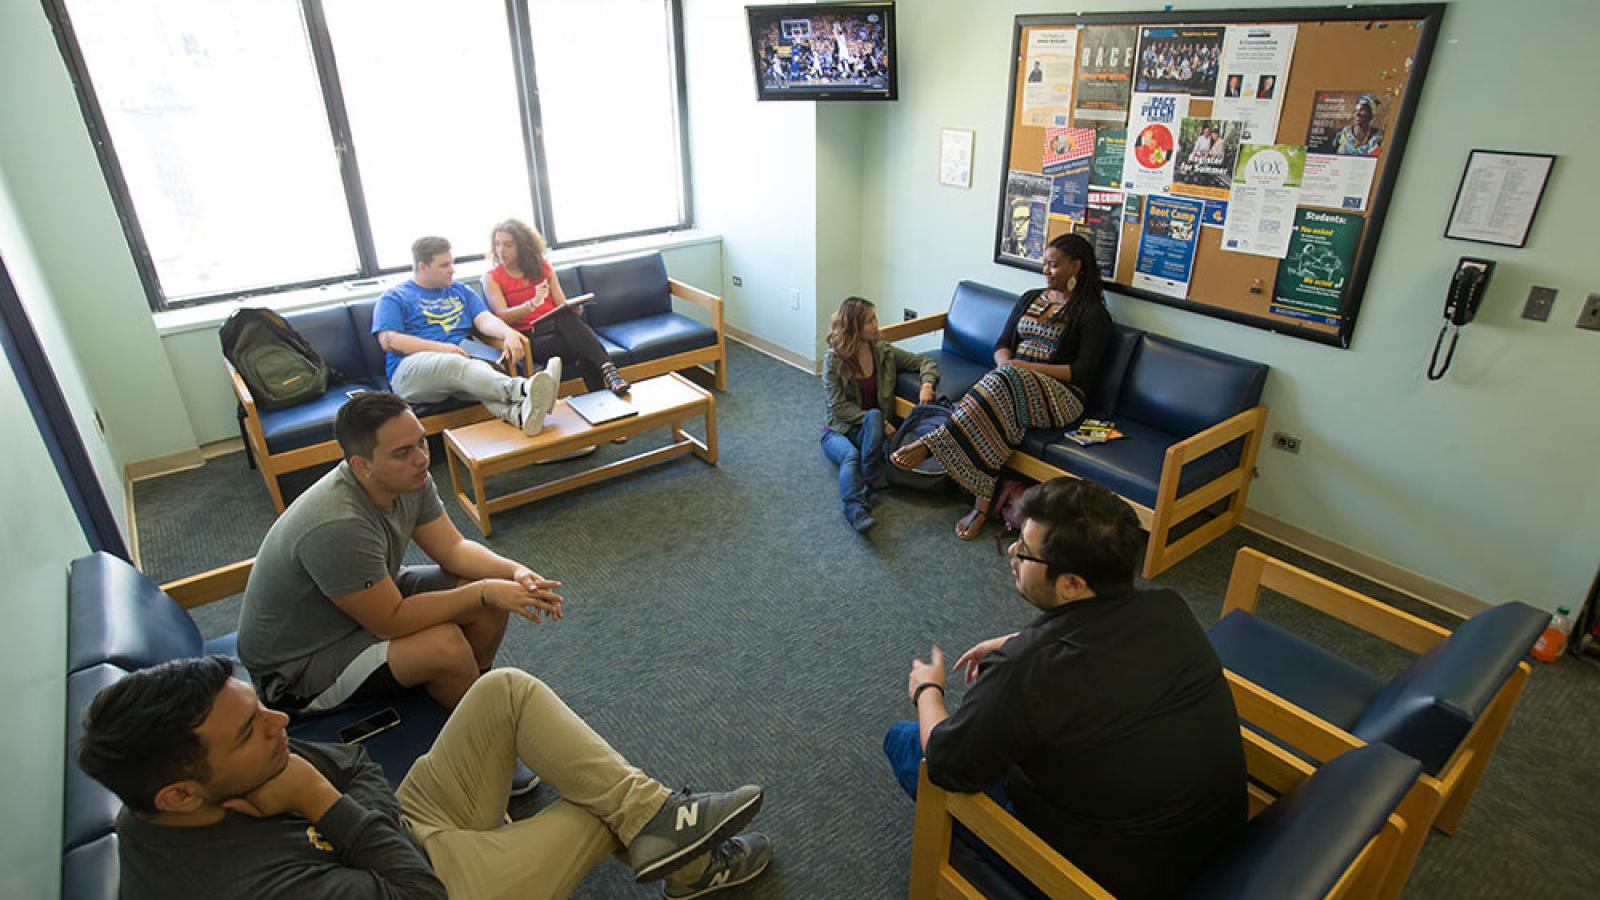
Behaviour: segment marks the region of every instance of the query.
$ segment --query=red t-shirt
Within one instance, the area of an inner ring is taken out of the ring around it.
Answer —
[[[538,279],[516,278],[510,275],[502,264],[489,271],[489,277],[500,287],[508,307],[514,307],[535,298],[540,286],[552,282],[555,276],[547,259],[541,259],[542,271]],[[514,329],[525,331],[530,329],[536,321],[556,308],[553,292],[547,292],[543,301],[537,305],[525,316],[513,324]]]

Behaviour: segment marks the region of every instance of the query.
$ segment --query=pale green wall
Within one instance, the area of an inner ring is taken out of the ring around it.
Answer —
[[[879,114],[869,102],[836,102],[818,104],[817,177],[817,335],[811,358],[821,360],[831,319],[843,298],[858,292],[862,277],[861,264],[863,175],[866,168],[865,135],[868,122]],[[890,309],[879,310],[885,324],[899,319]]]
[[[724,282],[720,285],[730,326],[806,358],[813,357],[816,342],[818,237],[817,232],[818,111],[815,104],[802,102],[756,102],[744,0],[683,0],[690,149],[696,226],[723,235]],[[791,304],[790,290],[800,291],[798,309]],[[742,286],[733,285],[735,275],[743,280]]]
[[[34,247],[42,276],[56,302],[64,328],[106,426],[108,447],[119,468],[129,463],[185,450],[196,445],[177,386],[158,339],[139,280],[62,59],[40,3],[18,0],[0,4],[0,131],[0,167],[12,188],[15,209]]]
[[[1573,328],[1584,294],[1600,290],[1592,216],[1594,148],[1600,145],[1600,101],[1594,91],[1593,35],[1600,32],[1600,4],[1579,0],[1513,4],[1494,0],[1461,0],[1449,6],[1351,348],[1345,352],[1130,299],[1113,299],[1112,315],[1126,323],[1268,363],[1269,429],[1293,432],[1305,441],[1299,456],[1264,448],[1249,504],[1264,513],[1495,602],[1519,598],[1546,608],[1581,602],[1600,562],[1600,508],[1592,472],[1600,425],[1593,400],[1600,388],[1600,335]],[[956,0],[901,0],[899,11],[901,99],[868,122],[862,290],[897,306],[919,299],[942,310],[956,281],[966,277],[1017,291],[1035,285],[1037,276],[991,263],[1013,15],[1050,11],[1050,5]],[[1467,151],[1474,147],[1549,152],[1561,156],[1526,250],[1444,240],[1440,236]],[[1466,330],[1447,380],[1432,384],[1423,378],[1453,263],[1462,254],[1495,258],[1501,263],[1476,322]],[[937,140],[940,127],[970,128],[977,132],[974,186],[969,192],[937,186]],[[1533,324],[1517,317],[1528,288],[1535,282],[1561,289],[1551,322]],[[1159,9],[1163,4],[1122,0],[1078,0],[1061,8],[1084,12]],[[1190,9],[1285,6],[1229,0],[1182,5]]]
[[[65,682],[66,565],[89,549],[9,363],[0,355],[0,421],[6,421],[6,464],[0,467],[0,498],[4,498],[4,515],[0,515],[0,571],[5,572],[5,587],[0,595],[0,674],[8,688],[0,694],[0,757],[8,770],[0,787],[0,897],[50,897],[58,894],[62,817]],[[4,177],[0,177],[0,255],[48,353],[77,419],[86,417],[85,392],[59,342],[58,325],[40,314],[36,261],[17,223]],[[96,467],[104,464],[109,454],[92,432],[84,438]],[[122,509],[119,494],[112,508]]]

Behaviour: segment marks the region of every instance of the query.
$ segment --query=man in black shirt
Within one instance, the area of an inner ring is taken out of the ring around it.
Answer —
[[[892,727],[884,744],[899,781],[913,794],[924,747],[930,781],[950,791],[1001,793],[1019,820],[1118,898],[1157,898],[1177,895],[1246,818],[1245,768],[1236,711],[1219,663],[1198,623],[1178,593],[1163,589],[1135,589],[1133,581],[1143,541],[1135,514],[1118,496],[1092,482],[1062,477],[1030,489],[1020,502],[1024,523],[1009,560],[1017,589],[1041,614],[1020,632],[981,642],[953,664],[973,685],[954,716],[946,710],[944,654],[935,646],[929,662],[914,659],[907,687],[919,719]]]
[[[734,834],[759,811],[763,790],[751,785],[723,794],[674,793],[623,759],[539,680],[513,668],[493,671],[474,682],[426,755],[417,760],[396,793],[360,746],[311,744],[288,739],[285,715],[262,706],[250,686],[232,678],[232,660],[216,656],[174,661],[133,673],[98,694],[85,715],[79,767],[118,795],[126,805],[117,821],[123,900],[178,897],[346,900],[396,898],[566,897],[593,866],[612,853],[622,853],[639,881],[665,879],[665,898],[684,900],[750,880],[763,872],[772,854],[769,839],[757,833]],[[502,818],[514,760],[519,757],[563,797],[533,817],[506,824]]]

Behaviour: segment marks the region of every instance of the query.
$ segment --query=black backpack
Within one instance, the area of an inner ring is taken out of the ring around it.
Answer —
[[[259,308],[241,308],[230,315],[219,332],[224,355],[239,373],[250,390],[258,407],[265,410],[276,410],[296,405],[323,396],[330,382],[339,380],[337,373],[329,367],[315,348],[280,315],[272,310]]]
[[[940,398],[933,403],[916,405],[908,414],[889,440],[885,450],[886,457],[906,445],[949,423],[952,411],[947,402]],[[918,472],[906,472],[891,464],[887,466],[886,472],[890,482],[896,486],[928,491],[941,489],[950,481],[942,464],[934,457],[930,456],[919,468]]]

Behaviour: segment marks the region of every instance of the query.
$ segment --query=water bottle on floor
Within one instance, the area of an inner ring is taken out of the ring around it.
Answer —
[[[1573,627],[1573,620],[1568,607],[1561,606],[1532,648],[1532,655],[1541,662],[1552,663],[1558,659],[1564,651],[1567,639]]]

